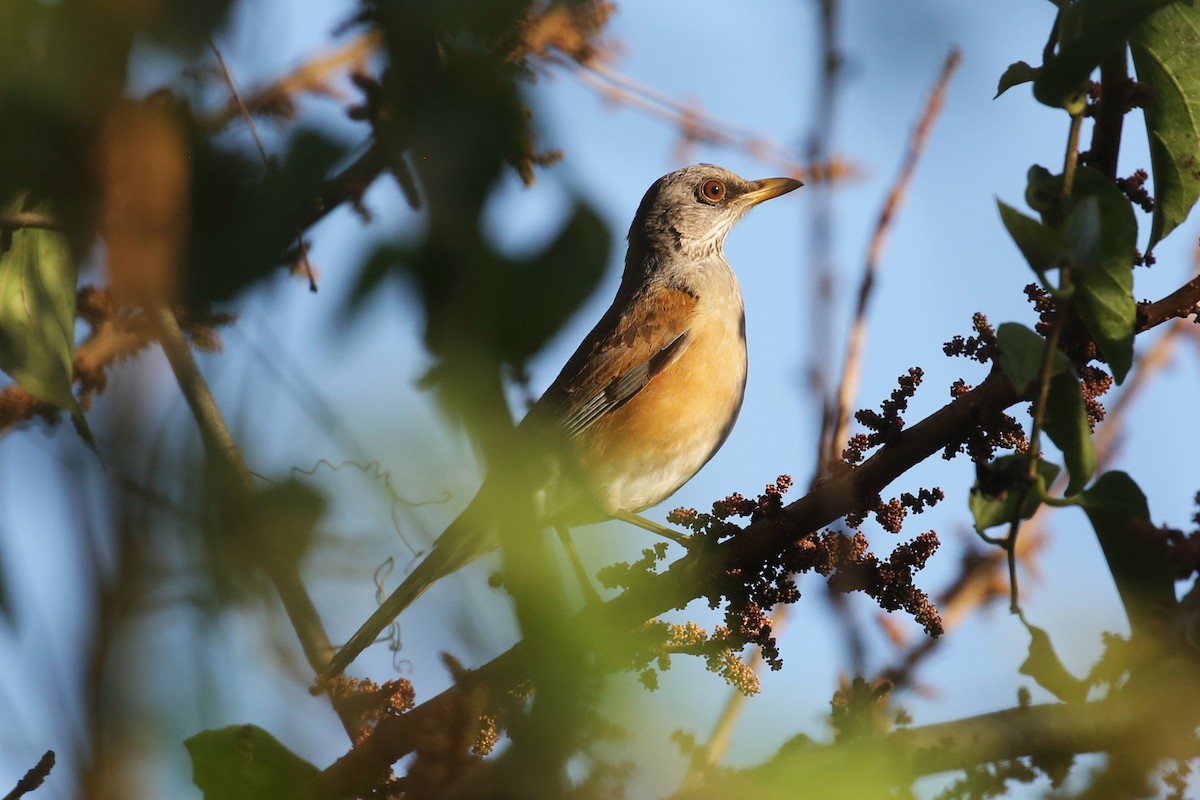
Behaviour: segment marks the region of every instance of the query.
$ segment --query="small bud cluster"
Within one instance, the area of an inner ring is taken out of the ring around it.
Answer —
[[[863,409],[856,412],[854,416],[857,421],[871,432],[852,436],[843,452],[843,460],[849,464],[856,464],[862,461],[867,450],[884,445],[903,429],[905,423],[900,414],[907,409],[908,402],[914,395],[923,377],[923,371],[917,366],[898,378],[899,387],[891,392],[889,399],[880,404],[880,412]]]
[[[952,357],[966,357],[982,363],[988,363],[995,355],[996,335],[986,316],[977,311],[972,318],[972,326],[976,334],[965,338],[960,335],[956,335],[948,342],[943,345],[943,350],[946,355]]]

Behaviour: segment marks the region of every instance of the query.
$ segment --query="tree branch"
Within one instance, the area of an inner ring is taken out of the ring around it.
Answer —
[[[699,800],[710,797],[753,796],[762,800],[779,797],[884,796],[850,792],[906,786],[919,777],[1029,756],[1036,766],[1063,763],[1075,754],[1106,752],[1136,758],[1145,753],[1153,762],[1172,757],[1194,757],[1198,752],[1196,741],[1188,733],[1200,716],[1200,704],[1194,692],[1183,692],[1184,680],[1151,692],[1089,703],[1019,707],[938,724],[900,730],[851,743],[822,746],[786,746],[767,764],[720,778],[695,791],[675,796],[674,800]],[[816,775],[822,776],[820,783],[796,779]],[[837,791],[831,792],[829,782],[837,782]]]

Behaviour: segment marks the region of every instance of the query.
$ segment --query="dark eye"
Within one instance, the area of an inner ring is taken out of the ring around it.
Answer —
[[[705,200],[715,203],[720,201],[724,198],[726,191],[725,185],[722,181],[715,179],[710,179],[703,184],[702,189],[702,194]]]

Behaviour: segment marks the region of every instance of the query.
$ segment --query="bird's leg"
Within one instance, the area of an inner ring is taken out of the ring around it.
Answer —
[[[555,529],[557,533],[581,588],[585,603],[589,605],[600,604],[604,602],[594,587],[584,567],[567,528],[561,525],[556,525]]]
[[[615,518],[629,523],[655,534],[675,542],[687,548],[692,546],[691,537],[660,524],[654,522],[634,513],[625,511],[619,511],[615,514]]]

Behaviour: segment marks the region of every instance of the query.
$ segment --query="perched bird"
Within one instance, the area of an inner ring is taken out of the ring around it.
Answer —
[[[518,435],[535,436],[551,430],[564,442],[556,451],[557,466],[546,470],[533,490],[538,519],[559,529],[615,517],[665,531],[635,514],[666,499],[697,473],[726,440],[742,405],[747,369],[743,302],[739,285],[722,249],[726,234],[752,206],[801,187],[801,182],[786,177],[747,181],[721,167],[701,163],[672,172],[655,181],[645,195],[630,226],[624,272],[614,302],[519,426]],[[497,481],[486,480],[474,500],[437,540],[429,554],[333,657],[326,675],[339,674],[382,630],[433,583],[500,544],[493,512]]]

